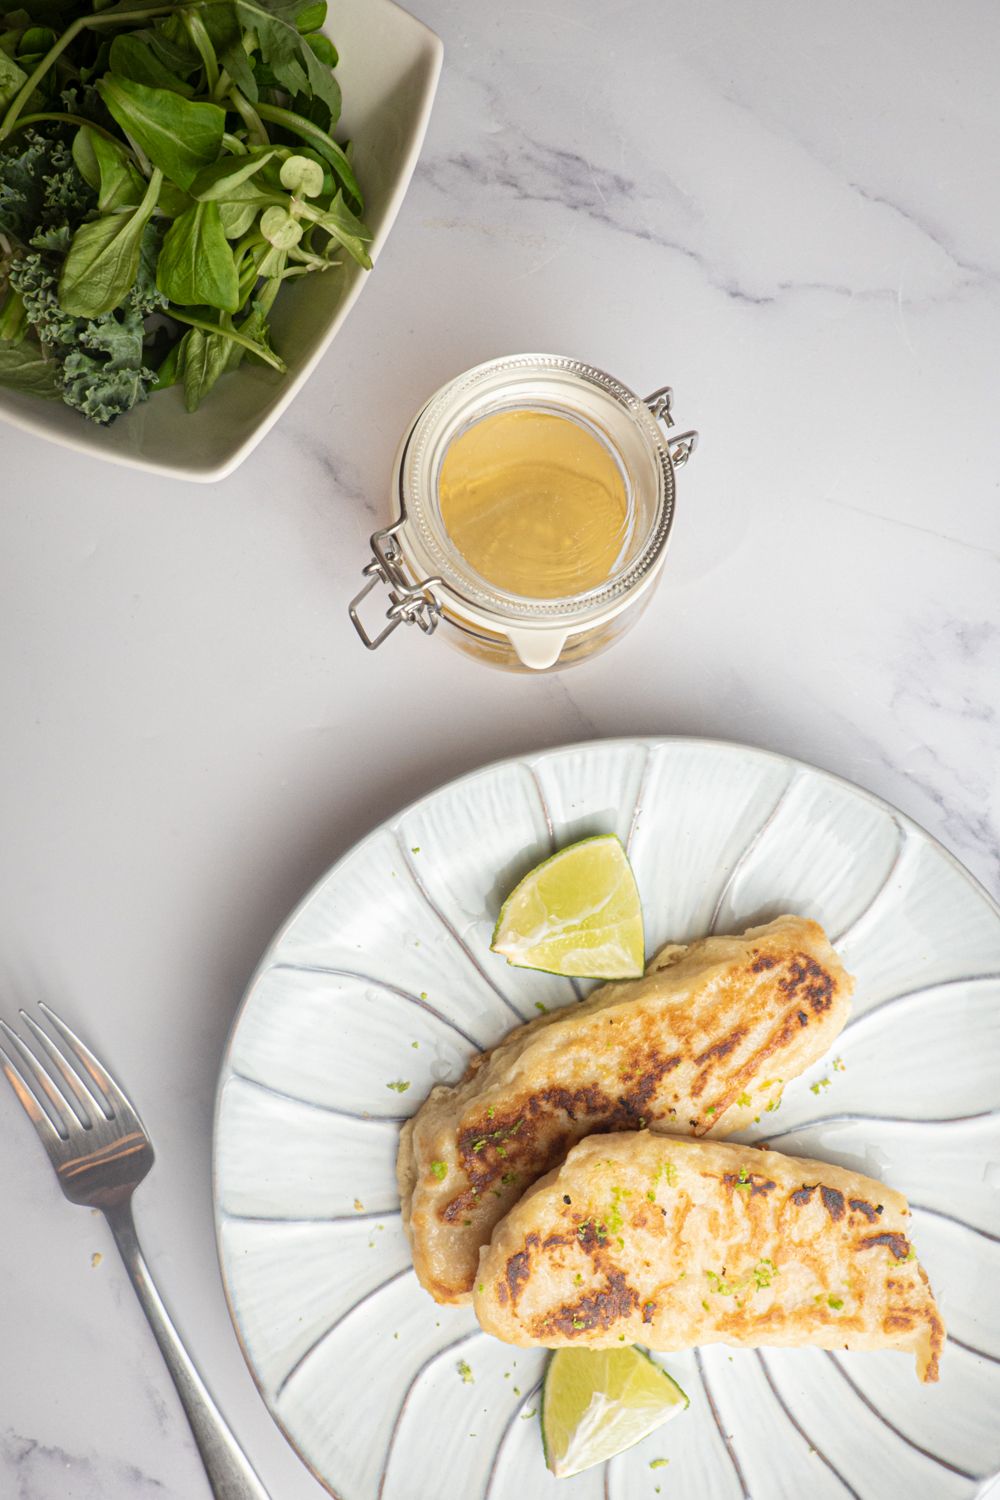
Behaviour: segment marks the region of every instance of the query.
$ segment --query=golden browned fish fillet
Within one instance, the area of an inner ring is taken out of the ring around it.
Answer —
[[[643,979],[604,986],[583,1002],[518,1028],[497,1047],[475,1058],[458,1086],[437,1086],[402,1133],[397,1167],[403,1215],[419,1280],[440,1303],[468,1301],[480,1250],[507,1209],[578,1140],[597,1131],[637,1130],[648,1124],[672,1133],[697,1136],[735,1132],[778,1103],[782,1082],[799,1074],[826,1051],[845,1024],[853,985],[818,923],[785,915],[740,937],[710,937],[686,947],[672,945],[657,955]]]
[[[589,1138],[572,1149],[564,1164],[538,1182],[497,1226],[481,1256],[473,1305],[484,1330],[509,1343],[521,1345],[609,1347],[622,1341],[670,1351],[708,1343],[863,1349],[892,1348],[915,1353],[920,1380],[936,1381],[945,1331],[928,1282],[906,1237],[910,1209],[902,1195],[865,1176],[830,1165],[750,1147],[681,1139],[647,1131]]]

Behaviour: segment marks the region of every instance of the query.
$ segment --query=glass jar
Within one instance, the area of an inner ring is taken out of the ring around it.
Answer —
[[[650,598],[663,565],[674,514],[676,469],[686,463],[697,445],[697,432],[668,436],[660,429],[673,426],[671,389],[665,386],[643,400],[605,372],[568,358],[527,353],[485,363],[449,381],[423,406],[400,444],[392,481],[399,519],[371,536],[372,560],[364,567],[365,584],[350,605],[350,616],[365,646],[375,650],[401,624],[415,624],[429,636],[440,626],[454,645],[485,662],[510,669],[537,671],[566,666],[601,651],[635,621]],[[440,485],[442,465],[453,443],[483,419],[503,412],[533,412],[570,419],[597,440],[614,461],[624,489],[626,522],[613,567],[596,587],[558,597],[509,592],[482,575],[459,550],[442,516]],[[387,622],[377,634],[369,634],[358,615],[362,602],[380,584],[388,590]]]

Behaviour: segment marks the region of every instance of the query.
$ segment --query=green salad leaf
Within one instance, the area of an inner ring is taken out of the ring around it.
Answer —
[[[111,42],[108,59],[112,73],[123,79],[155,88],[166,89],[190,99],[194,93],[194,87],[182,78],[166,64],[149,44],[137,35],[129,33],[119,33]]]
[[[94,319],[120,306],[137,279],[143,232],[154,210],[162,176],[157,168],[153,174],[143,200],[136,209],[115,212],[84,224],[76,231],[66,256],[59,282],[58,294],[61,307],[73,316]]]
[[[4,51],[0,49],[0,108],[6,108],[16,95],[26,81],[27,75],[19,65]]]
[[[199,170],[215,161],[220,151],[225,124],[225,111],[214,103],[185,100],[170,89],[150,87],[110,73],[98,83],[98,90],[108,110],[125,133],[165,175],[181,188],[189,188]]]
[[[213,201],[199,201],[173,223],[165,236],[157,268],[157,286],[170,300],[181,305],[206,305],[231,313],[237,311],[240,305],[238,277],[235,259],[222,224],[218,204]]]
[[[58,376],[58,368],[43,352],[39,345],[31,340],[15,344],[0,340],[0,386],[47,399],[61,399],[62,392]]]

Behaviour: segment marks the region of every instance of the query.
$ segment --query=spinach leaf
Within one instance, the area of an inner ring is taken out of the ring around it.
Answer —
[[[143,232],[153,212],[163,175],[156,169],[139,208],[129,211],[113,213],[81,226],[74,236],[63,266],[58,291],[60,306],[70,316],[96,319],[119,306],[134,285],[139,272]]]
[[[84,125],[79,129],[73,143],[74,161],[89,185],[98,189],[98,209],[101,214],[107,214],[123,207],[134,207],[142,201],[147,185],[133,164],[130,154],[124,146]]]
[[[228,0],[223,3],[211,3],[203,10],[203,20],[220,62],[226,69],[233,81],[245,96],[253,102],[259,97],[253,69],[243,41],[243,31],[233,3]]]
[[[81,127],[75,135],[71,149],[74,162],[87,184],[95,191],[100,187],[100,169],[93,143],[96,133],[88,127]]]
[[[156,371],[156,378],[151,389],[156,391],[168,388],[176,383],[178,376],[178,364],[179,352],[183,339],[173,344],[166,356]]]
[[[367,269],[371,268],[372,262],[364,245],[373,238],[363,223],[353,214],[344,201],[342,192],[338,192],[327,210],[308,210],[308,216],[338,242],[358,264]]]
[[[199,170],[215,161],[220,152],[226,112],[213,103],[187,101],[169,89],[152,88],[112,74],[98,82],[98,91],[115,121],[165,175],[182,188],[188,189]]]
[[[336,66],[339,60],[337,50],[330,40],[322,32],[316,31],[306,35],[305,39],[313,52],[321,63],[326,66],[332,68]]]
[[[152,87],[165,88],[189,99],[194,93],[195,89],[164,64],[150,46],[131,33],[123,32],[115,36],[110,45],[109,62],[111,71],[122,78]]]
[[[260,56],[284,88],[292,95],[302,93],[321,98],[330,110],[331,122],[338,121],[341,108],[341,94],[338,82],[315,54],[297,28],[296,17],[306,11],[300,0],[235,0],[235,11],[242,25],[256,34]]]
[[[27,74],[4,52],[0,50],[0,110],[6,109],[27,79]]]
[[[19,343],[24,339],[28,326],[26,309],[22,299],[14,289],[9,289],[0,312],[0,341],[8,341],[12,343]]]
[[[183,384],[186,410],[194,412],[219,378],[231,365],[234,350],[242,352],[237,345],[220,333],[207,333],[197,328],[190,328],[180,344],[175,375]]]
[[[274,148],[253,153],[240,157],[228,157],[199,172],[190,188],[192,196],[202,201],[217,200],[230,200],[239,186],[257,174],[276,154]]]
[[[164,179],[157,205],[157,212],[169,218],[177,218],[192,206],[193,200],[189,193],[178,187],[167,179]]]
[[[165,237],[157,266],[157,284],[161,292],[178,305],[206,305],[234,313],[240,305],[238,278],[234,255],[225,235],[218,204],[211,202],[198,202],[172,224]]]
[[[39,345],[32,340],[26,340],[20,343],[0,342],[0,386],[47,399],[61,399],[61,390],[58,378],[58,367],[44,355]]]
[[[226,238],[230,240],[238,240],[250,230],[263,204],[254,201],[244,202],[233,200],[219,203],[220,218]]]
[[[315,3],[309,3],[299,6],[295,19],[296,28],[303,35],[319,30],[325,22],[328,9],[326,0],[315,0]]]

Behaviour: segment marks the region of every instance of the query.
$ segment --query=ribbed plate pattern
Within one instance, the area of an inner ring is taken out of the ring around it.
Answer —
[[[818,770],[744,746],[685,740],[603,741],[494,765],[442,788],[363,839],[312,891],[269,948],[244,1000],[221,1073],[215,1135],[215,1197],[221,1263],[236,1328],[269,1410],[312,1469],[341,1500],[429,1500],[444,1493],[474,1500],[629,1500],[662,1491],[674,1500],[768,1500],[905,1494],[912,1500],[962,1500],[981,1492],[1000,1462],[1000,912],[974,880],[923,831],[875,797]],[[852,1018],[832,1057],[786,1088],[781,1110],[746,1136],[881,1176],[912,1199],[915,1240],[951,1330],[938,1386],[920,1387],[910,1360],[897,1355],[707,1349],[661,1357],[691,1395],[691,1409],[668,1429],[598,1470],[558,1483],[545,1471],[535,1416],[545,1354],[508,1348],[480,1332],[469,1309],[438,1309],[415,1282],[400,1221],[393,1166],[399,1126],[436,1081],[457,1079],[476,1049],[491,1046],[520,1019],[571,1002],[588,987],[509,968],[488,949],[499,901],[519,877],[556,847],[588,834],[614,831],[627,841],[646,909],[648,947],[742,927],[789,909],[819,919],[859,980]]]

